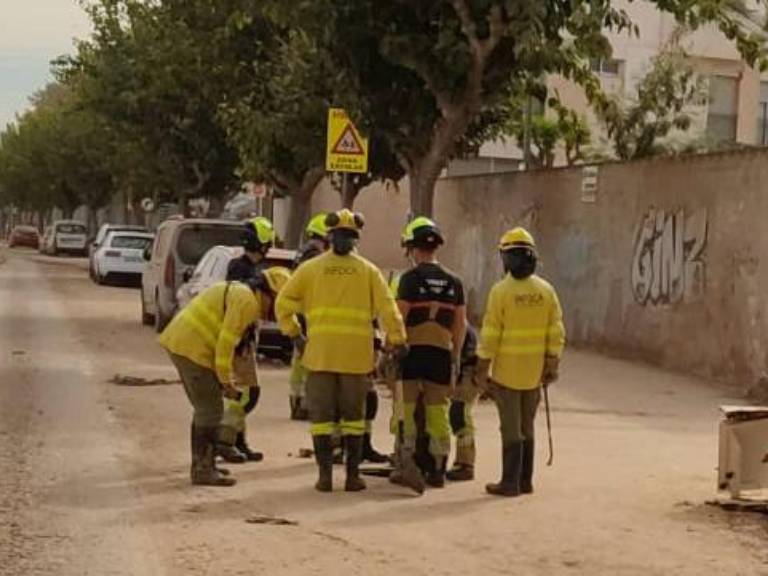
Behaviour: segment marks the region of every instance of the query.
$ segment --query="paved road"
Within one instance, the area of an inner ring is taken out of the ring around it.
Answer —
[[[30,253],[6,251],[7,260],[0,265],[0,575],[314,574],[349,573],[379,574],[686,575],[768,575],[765,520],[726,514],[703,504],[714,495],[717,405],[735,400],[708,383],[586,353],[569,352],[562,380],[552,392],[557,452],[554,468],[539,467],[535,496],[502,501],[485,496],[481,485],[497,475],[499,445],[495,412],[489,404],[479,407],[479,480],[414,497],[376,478],[367,493],[322,495],[313,491],[314,465],[294,455],[309,443],[306,426],[287,420],[287,375],[285,369],[269,365],[262,370],[264,395],[250,427],[250,442],[268,454],[265,463],[232,468],[241,482],[233,489],[192,488],[187,481],[189,408],[179,386],[127,387],[108,383],[115,374],[173,380],[174,374],[149,329],[141,326],[137,290],[94,286],[88,279],[83,260],[40,258]],[[390,446],[386,418],[390,404],[385,400],[376,430],[379,447]],[[270,515],[298,522],[297,527],[246,523],[256,515]],[[539,464],[546,458],[544,442],[540,442]]]

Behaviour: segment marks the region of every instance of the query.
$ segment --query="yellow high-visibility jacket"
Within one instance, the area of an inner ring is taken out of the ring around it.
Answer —
[[[276,316],[281,329],[288,336],[295,337],[302,333],[295,314],[303,314],[306,319],[308,343],[301,362],[307,370],[354,374],[367,374],[374,368],[374,335],[373,320],[377,318],[388,337],[388,342],[394,345],[405,344],[406,336],[403,320],[379,268],[355,253],[342,257],[329,251],[301,265],[280,292],[276,302]]]
[[[261,314],[261,298],[246,285],[238,282],[219,282],[202,291],[177,315],[161,334],[158,342],[171,353],[184,357],[201,366],[215,371],[220,382],[227,383],[232,382],[232,368],[235,350],[250,325],[257,324]],[[226,291],[226,314],[224,299]]]
[[[517,390],[531,390],[540,386],[545,354],[560,358],[565,342],[565,331],[562,319],[562,311],[556,292],[549,283],[535,275],[520,281],[508,274],[504,279],[496,283],[490,291],[482,326],[478,357],[492,360],[491,379],[501,385]]]

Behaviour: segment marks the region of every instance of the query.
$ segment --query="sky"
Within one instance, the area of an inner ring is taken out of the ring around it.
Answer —
[[[88,19],[76,0],[0,0],[0,128],[13,120],[16,113],[23,112],[28,106],[28,97],[52,79],[49,71],[50,61],[61,55],[74,52],[73,37],[84,38],[89,34],[90,28]]]

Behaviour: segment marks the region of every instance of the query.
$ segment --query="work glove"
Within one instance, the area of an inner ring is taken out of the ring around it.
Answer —
[[[541,379],[543,385],[547,386],[559,379],[559,364],[560,360],[559,357],[547,355],[544,359],[544,366]]]
[[[292,341],[294,349],[298,352],[299,357],[303,356],[306,348],[307,343],[307,339],[305,335],[301,335],[294,337]]]
[[[241,393],[235,385],[231,382],[227,382],[225,383],[221,383],[222,391],[223,396],[229,399],[236,400],[240,399]]]

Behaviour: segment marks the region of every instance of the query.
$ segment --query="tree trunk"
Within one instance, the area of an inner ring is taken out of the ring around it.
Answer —
[[[291,248],[297,248],[300,243],[304,227],[308,221],[310,216],[312,196],[316,188],[325,175],[325,171],[323,167],[315,167],[306,172],[300,184],[291,191],[290,198],[290,210],[284,239],[286,247]]]
[[[421,216],[432,217],[434,210],[434,202],[435,186],[443,167],[441,159],[443,154],[433,154],[431,150],[427,155],[423,157],[413,164],[409,174],[410,206],[413,217]],[[433,149],[437,145],[433,144]]]
[[[345,185],[343,185],[340,193],[342,208],[353,210],[355,202],[361,190],[366,184],[361,181],[356,181],[354,177],[348,176]]]

